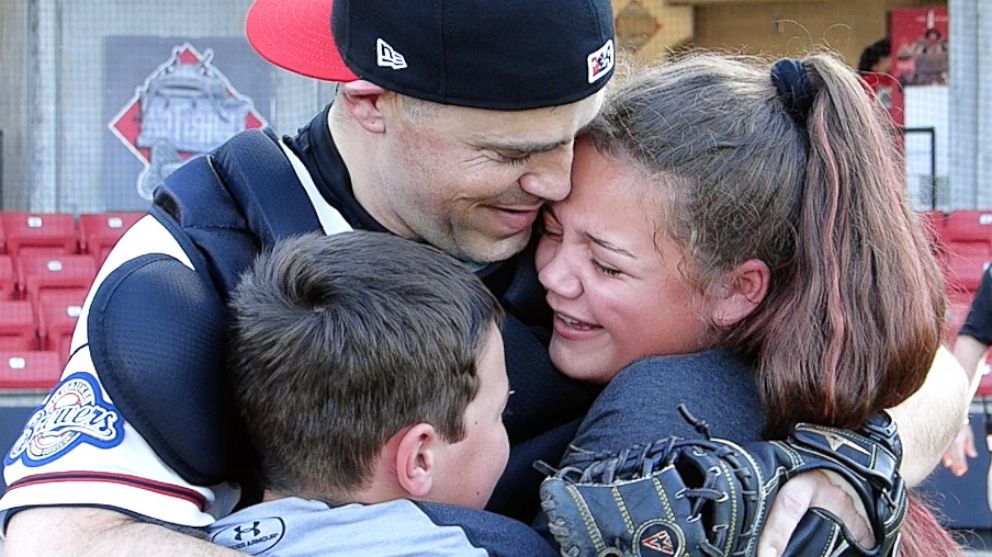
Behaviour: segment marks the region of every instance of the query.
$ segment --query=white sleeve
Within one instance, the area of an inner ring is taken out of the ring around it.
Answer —
[[[14,509],[36,506],[98,506],[187,526],[204,526],[231,512],[240,495],[237,485],[196,486],[188,483],[158,457],[149,445],[121,414],[102,386],[87,345],[87,316],[96,291],[111,272],[127,261],[146,254],[160,253],[173,257],[192,270],[193,264],[169,231],[152,216],[145,216],[129,230],[110,254],[97,276],[84,304],[74,332],[70,349],[72,356],[63,371],[61,380],[38,409],[31,414],[23,432],[5,457],[4,479],[9,487],[0,500],[0,524],[5,524],[7,514]]]

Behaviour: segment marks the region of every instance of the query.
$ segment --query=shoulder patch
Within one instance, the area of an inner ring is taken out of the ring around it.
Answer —
[[[268,517],[255,520],[251,520],[224,528],[210,538],[213,543],[233,549],[255,555],[272,548],[281,541],[285,533],[285,523],[280,517]]]
[[[62,380],[43,403],[30,417],[23,431],[4,460],[4,465],[9,466],[19,460],[27,467],[40,466],[57,459],[81,443],[87,443],[100,448],[110,448],[120,444],[124,437],[123,421],[115,406],[103,398],[101,390],[94,377],[87,373],[79,372],[71,375]]]

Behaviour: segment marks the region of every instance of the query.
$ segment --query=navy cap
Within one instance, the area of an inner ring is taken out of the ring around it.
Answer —
[[[307,76],[336,81],[349,81],[360,78],[403,94],[440,103],[488,109],[521,110],[565,104],[586,98],[602,88],[612,76],[615,61],[612,10],[608,0],[332,0],[257,0],[249,11],[247,27],[249,41],[263,57],[282,67]]]

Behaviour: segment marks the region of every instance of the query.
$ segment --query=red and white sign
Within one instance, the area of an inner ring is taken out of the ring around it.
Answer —
[[[212,150],[237,133],[248,129],[265,127],[267,123],[254,107],[251,99],[238,93],[222,72],[212,64],[213,53],[209,49],[202,54],[187,42],[173,49],[172,56],[148,75],[132,97],[108,125],[111,131],[145,167],[137,178],[137,192],[146,199],[151,199],[154,188],[169,174],[189,158]]]

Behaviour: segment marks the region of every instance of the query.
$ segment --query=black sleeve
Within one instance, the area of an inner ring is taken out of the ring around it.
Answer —
[[[992,345],[992,267],[984,272],[978,292],[973,301],[966,320],[959,333],[974,338],[985,345]]]

